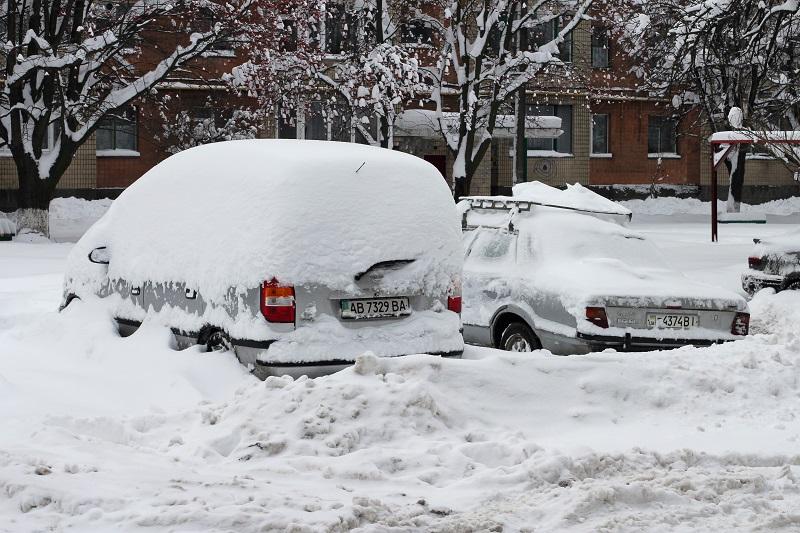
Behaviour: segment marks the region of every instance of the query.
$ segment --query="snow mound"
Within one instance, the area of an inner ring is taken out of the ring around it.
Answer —
[[[52,200],[49,207],[51,225],[55,226],[72,223],[80,223],[86,221],[91,221],[92,223],[102,217],[112,204],[112,200],[107,198],[94,200],[89,200],[73,197],[59,197]]]
[[[621,205],[629,209],[635,214],[652,215],[708,215],[711,209],[710,202],[703,202],[694,198],[658,197],[660,198],[649,198],[642,200],[631,200],[620,202]],[[741,212],[777,216],[786,216],[800,213],[800,197],[785,198],[755,205],[741,204]],[[725,202],[718,201],[718,212],[724,212],[726,208]]]
[[[4,236],[13,235],[16,233],[16,224],[5,215],[4,213],[0,212],[0,237]]]
[[[15,331],[0,332],[0,393],[4,430],[0,435],[0,512],[23,530],[41,529],[55,522],[74,530],[156,529],[346,531],[358,528],[451,531],[519,529],[526,524],[545,530],[578,531],[637,528],[651,530],[717,527],[727,531],[741,524],[768,530],[797,526],[794,511],[800,503],[796,446],[800,428],[795,416],[800,353],[769,333],[732,344],[636,355],[608,353],[562,359],[540,352],[524,356],[474,349],[473,360],[451,360],[425,355],[384,360],[367,354],[348,370],[316,380],[272,377],[261,383],[241,370],[230,355],[172,351],[164,329],[152,327],[124,340],[112,334],[110,320],[82,303],[63,315],[44,315]],[[798,298],[774,302],[775,307],[798,306]]]
[[[171,157],[153,168],[120,195],[101,222],[74,248],[68,272],[86,269],[85,256],[93,247],[106,245],[111,254],[108,276],[133,282],[186,282],[189,287],[202,288],[207,297],[222,301],[230,288],[252,288],[276,276],[283,283],[298,285],[324,282],[329,288],[345,290],[354,284],[354,275],[383,260],[416,259],[414,266],[431,294],[443,293],[460,270],[460,227],[452,198],[446,183],[433,165],[409,154],[350,143],[283,140],[246,140],[217,143],[189,149]]]

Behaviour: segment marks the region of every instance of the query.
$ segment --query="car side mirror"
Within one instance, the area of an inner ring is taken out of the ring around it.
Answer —
[[[89,254],[88,258],[90,262],[97,264],[109,264],[110,258],[110,254],[105,246],[104,246],[93,249]]]

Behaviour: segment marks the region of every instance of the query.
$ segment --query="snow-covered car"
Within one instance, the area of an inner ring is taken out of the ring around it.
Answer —
[[[604,209],[603,205],[584,207],[573,205],[554,207],[510,197],[468,198],[459,204],[463,219],[465,259],[463,285],[464,310],[462,316],[465,342],[515,351],[529,351],[543,347],[558,355],[581,354],[611,348],[623,351],[634,351],[708,344],[739,339],[748,333],[749,315],[746,301],[736,293],[695,282],[669,267],[657,248],[643,235],[624,227],[630,215],[618,209]]]
[[[181,347],[198,343],[211,350],[228,348],[261,376],[272,374],[312,374],[330,372],[368,351],[382,357],[424,353],[458,356],[463,350],[460,320],[461,233],[457,211],[447,184],[432,164],[408,154],[349,143],[285,140],[247,140],[216,143],[186,150],[163,161],[130,186],[76,245],[70,256],[65,281],[63,307],[75,299],[99,299],[109,306],[124,336],[134,332],[145,319],[171,327]]]
[[[754,239],[755,247],[748,258],[748,269],[742,276],[742,285],[744,290],[752,295],[764,288],[772,288],[777,291],[784,290],[795,290],[800,289],[800,231],[795,231],[773,237],[767,240]]]

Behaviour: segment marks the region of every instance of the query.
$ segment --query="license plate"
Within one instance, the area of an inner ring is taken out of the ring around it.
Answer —
[[[698,315],[690,314],[662,313],[647,313],[647,324],[648,328],[668,329],[687,329],[699,326],[699,319]]]
[[[340,300],[341,319],[360,319],[383,318],[397,317],[407,315],[411,312],[408,297],[398,297],[396,298],[385,298],[346,300]]]

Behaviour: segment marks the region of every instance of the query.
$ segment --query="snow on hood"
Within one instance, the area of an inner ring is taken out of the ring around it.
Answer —
[[[71,254],[67,280],[81,278],[79,271],[88,269],[86,255],[95,246],[107,246],[112,258],[107,270],[110,279],[122,278],[134,283],[147,280],[164,282],[185,281],[189,287],[202,288],[207,297],[222,297],[230,287],[251,288],[275,276],[282,282],[296,285],[322,283],[334,289],[346,290],[354,284],[354,275],[383,260],[414,259],[414,274],[429,291],[444,292],[461,268],[459,221],[450,192],[439,172],[425,160],[400,152],[349,143],[287,140],[245,140],[210,144],[181,152],[156,165],[123,193],[97,225],[87,233]]]
[[[516,184],[512,187],[514,199],[533,201],[540,203],[590,211],[594,211],[624,215],[631,215],[632,211],[604,197],[577,183],[568,185],[565,191],[537,181]]]
[[[674,268],[655,245],[642,234],[610,222],[586,215],[554,209],[541,209],[530,215],[519,215],[517,224],[520,229],[520,252],[528,254],[533,267],[527,274],[538,287],[552,294],[558,294],[568,308],[572,307],[576,314],[582,314],[586,305],[612,300],[620,305],[653,305],[668,299],[681,299],[684,307],[695,306],[702,308],[712,301],[718,307],[735,306],[743,311],[747,305],[742,297],[728,290],[693,281]]]
[[[757,242],[753,253],[760,256],[769,254],[796,253],[800,252],[800,231],[795,230],[789,232],[771,237],[767,239],[761,239]]]

